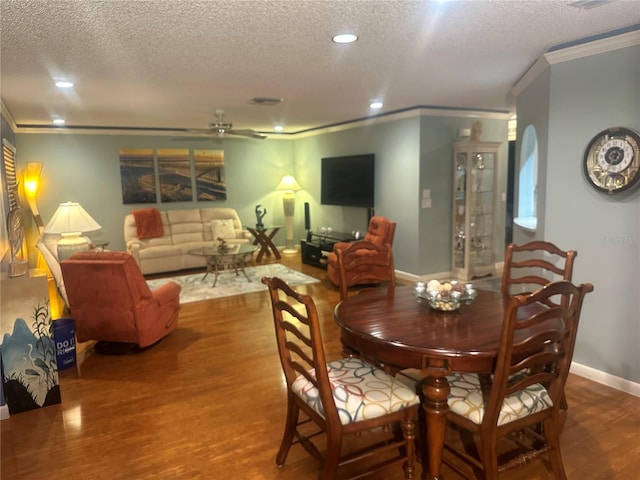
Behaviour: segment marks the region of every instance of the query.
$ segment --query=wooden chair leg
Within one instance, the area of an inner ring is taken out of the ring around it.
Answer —
[[[499,475],[498,470],[497,448],[496,447],[495,440],[487,439],[487,441],[481,441],[481,448],[480,450],[482,462],[486,480],[497,480]]]
[[[288,453],[293,442],[298,422],[299,414],[299,408],[295,403],[292,398],[288,397],[287,414],[284,431],[279,450],[276,457],[276,463],[278,467],[282,467],[286,460]]]
[[[405,479],[409,480],[414,478],[416,469],[415,468],[415,420],[412,415],[405,418],[401,425],[406,447],[406,455],[407,459],[403,465],[403,469],[405,474]]]
[[[561,426],[556,426],[551,419],[544,422],[543,427],[547,444],[552,448],[549,452],[549,457],[551,465],[551,468],[555,478],[559,480],[565,480],[567,479],[563,464],[560,446],[560,441],[559,437]]]
[[[323,468],[321,469],[319,478],[323,480],[334,480],[336,479],[340,461],[342,445],[342,435],[341,433],[331,436],[329,432],[327,432],[327,445]]]
[[[559,411],[559,433],[562,433],[567,417],[568,405],[564,391],[561,398],[561,401]]]

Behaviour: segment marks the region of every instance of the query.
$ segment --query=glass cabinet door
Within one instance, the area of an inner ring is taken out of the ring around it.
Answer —
[[[453,253],[453,268],[462,269],[465,267],[465,249],[466,227],[465,221],[466,215],[466,197],[467,187],[466,183],[467,159],[467,153],[461,152],[456,154],[456,160],[454,174],[454,193],[453,216],[454,220],[453,225],[454,232]]]
[[[500,144],[492,142],[461,142],[456,144],[454,149],[453,216],[452,273],[459,278],[466,280],[495,273],[494,258],[495,189],[497,160],[497,151]]]

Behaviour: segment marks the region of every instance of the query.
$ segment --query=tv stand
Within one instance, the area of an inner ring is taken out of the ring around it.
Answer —
[[[319,234],[308,231],[306,240],[301,240],[301,253],[302,263],[307,264],[326,269],[327,267],[329,253],[333,251],[334,244],[340,242],[349,242],[357,240],[351,233],[335,232]]]

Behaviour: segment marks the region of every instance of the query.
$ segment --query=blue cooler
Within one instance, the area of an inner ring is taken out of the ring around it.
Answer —
[[[53,321],[53,332],[58,370],[63,370],[75,366],[76,362],[75,320],[71,318],[61,318]]]

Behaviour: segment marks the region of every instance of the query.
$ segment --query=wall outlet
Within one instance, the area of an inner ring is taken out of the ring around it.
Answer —
[[[424,208],[431,208],[432,204],[432,202],[430,198],[423,198],[421,203],[421,207]]]

